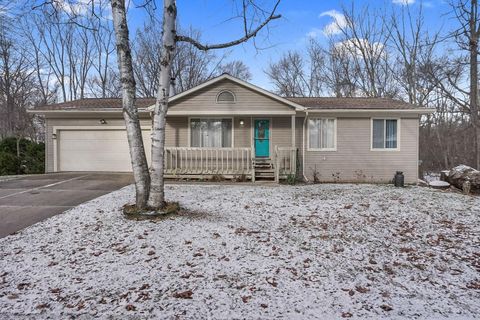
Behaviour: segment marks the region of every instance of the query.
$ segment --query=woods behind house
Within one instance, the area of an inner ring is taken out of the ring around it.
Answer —
[[[421,170],[436,171],[460,164],[480,167],[480,125],[478,103],[478,39],[480,35],[480,24],[477,0],[452,2],[451,11],[443,18],[452,20],[454,27],[433,29],[424,23],[425,10],[404,6],[391,10],[368,7],[345,6],[335,19],[335,24],[318,32],[312,32],[305,40],[305,48],[287,52],[264,68],[275,92],[283,96],[392,97],[425,107],[436,109],[436,113],[423,118],[420,130],[420,148]],[[10,4],[9,14],[0,15],[0,137],[16,137],[39,141],[43,140],[42,119],[25,112],[36,105],[93,97],[119,97],[121,89],[117,66],[115,40],[109,3],[89,10],[78,6],[67,7],[20,5]],[[224,72],[249,81],[252,77],[250,70],[242,61],[231,59],[228,53],[197,50],[192,43],[182,42],[178,44],[170,76],[175,79],[174,93],[181,92]],[[161,22],[151,16],[132,36],[133,65],[138,96],[151,97],[156,96],[161,48]],[[179,30],[193,39],[202,40],[202,33],[187,26],[178,26]]]

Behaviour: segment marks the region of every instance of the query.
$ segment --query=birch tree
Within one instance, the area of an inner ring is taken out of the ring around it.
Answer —
[[[138,209],[146,209],[148,200],[150,184],[150,178],[145,150],[142,137],[142,133],[139,118],[138,111],[135,105],[136,90],[129,36],[129,31],[127,22],[125,0],[111,0],[112,14],[114,25],[117,54],[117,60],[120,77],[120,81],[122,85],[122,100],[123,116],[125,121],[133,174],[135,183],[136,197],[136,205]]]
[[[127,125],[127,134],[129,138],[130,151],[137,190],[137,207],[145,209],[145,202],[139,200],[139,192],[141,196],[144,201],[148,192],[148,209],[159,210],[165,206],[164,183],[164,155],[166,115],[168,108],[168,101],[172,80],[171,74],[173,61],[176,51],[178,42],[189,43],[199,50],[204,51],[227,48],[243,43],[256,36],[270,21],[280,18],[276,11],[280,1],[278,0],[271,11],[266,11],[260,8],[252,1],[243,0],[240,5],[242,9],[243,35],[237,39],[223,43],[211,44],[203,43],[199,40],[186,35],[180,35],[176,33],[177,21],[177,8],[175,0],[163,0],[163,7],[161,55],[157,95],[153,114],[151,167],[149,176],[137,112],[135,105],[135,83],[126,15],[125,0],[111,0],[112,14],[117,44],[117,57],[121,77],[124,115]],[[262,16],[258,24],[252,24],[253,19]],[[249,17],[253,10],[253,18]]]

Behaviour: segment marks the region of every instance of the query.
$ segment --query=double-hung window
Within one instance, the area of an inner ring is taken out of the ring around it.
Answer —
[[[332,151],[336,150],[336,119],[330,118],[313,118],[308,120],[308,136],[309,140],[308,147],[311,150],[328,151]]]
[[[372,149],[378,150],[384,149],[388,149],[393,150],[399,148],[398,135],[399,119],[372,119]]]
[[[226,147],[232,147],[232,119],[207,119],[197,118],[199,119],[192,118],[190,121],[190,141],[191,147],[213,147],[217,148]]]

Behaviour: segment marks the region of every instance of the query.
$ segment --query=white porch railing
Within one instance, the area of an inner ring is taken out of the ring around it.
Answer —
[[[296,174],[297,168],[297,148],[293,147],[282,147],[274,146],[274,158],[275,180],[277,182],[281,179],[285,179],[289,175]]]
[[[198,175],[223,175],[227,176],[244,175],[249,176],[250,178],[254,177],[254,173],[251,148],[205,148],[183,147],[165,147],[165,173],[167,176]]]

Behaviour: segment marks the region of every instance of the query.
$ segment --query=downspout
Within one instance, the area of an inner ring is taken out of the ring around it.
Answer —
[[[306,111],[306,113],[303,124],[302,137],[302,173],[303,177],[306,182],[309,182],[309,179],[306,177],[305,172],[305,128],[308,116],[308,111]]]

